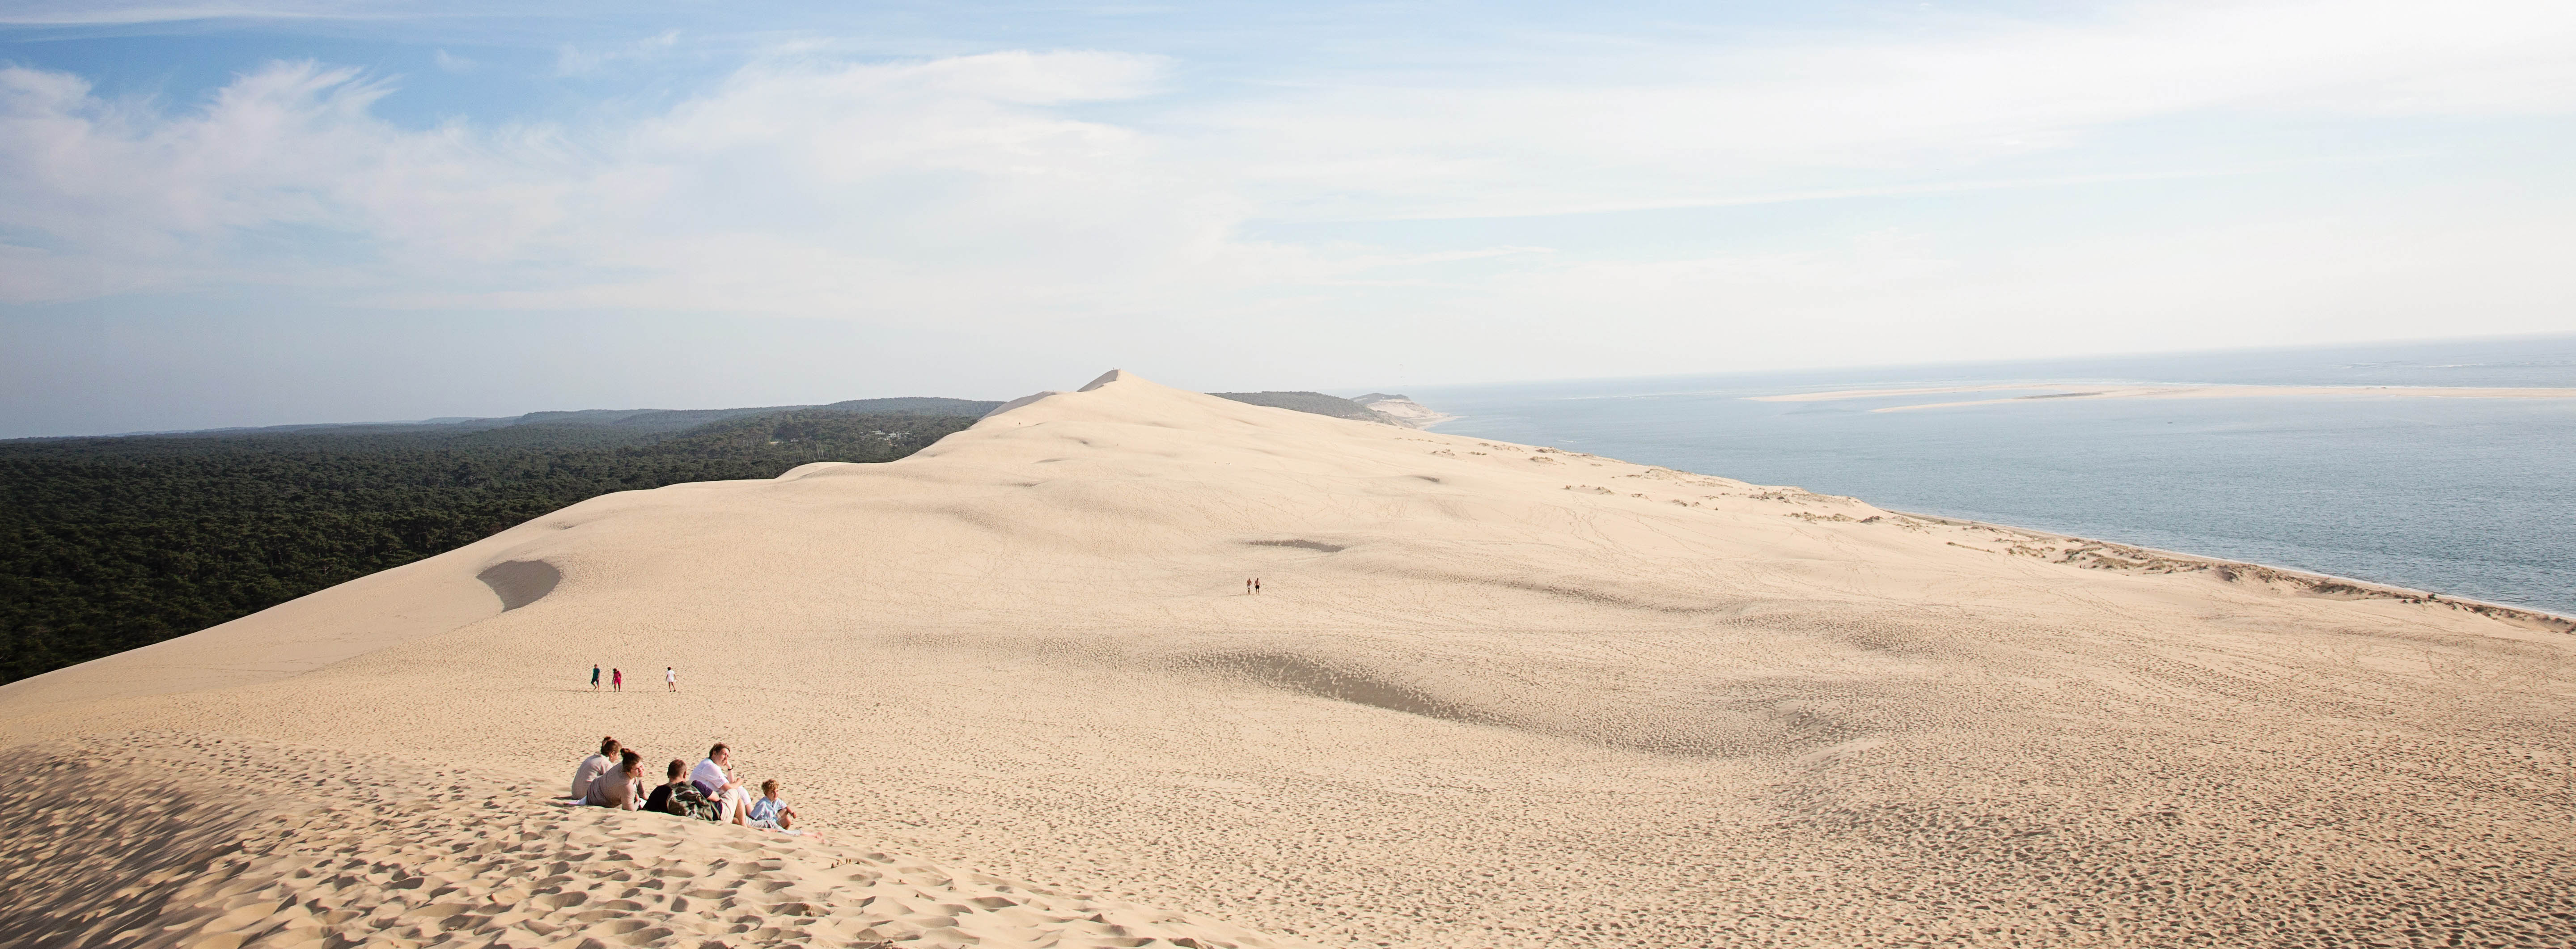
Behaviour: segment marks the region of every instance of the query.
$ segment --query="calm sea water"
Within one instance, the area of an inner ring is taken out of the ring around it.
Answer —
[[[1873,414],[1872,407],[1987,397],[1970,394],[1797,403],[1747,401],[1749,396],[1858,388],[2059,382],[2576,387],[2576,336],[2094,360],[1624,379],[1415,390],[1414,399],[1460,417],[1438,431],[1580,450],[1637,462],[1857,497],[1882,506],[2297,568],[2576,615],[2576,399],[2460,399],[2321,396],[2156,400],[2040,399],[2002,405]]]

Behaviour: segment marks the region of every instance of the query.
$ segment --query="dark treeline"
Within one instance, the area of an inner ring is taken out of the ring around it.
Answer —
[[[722,420],[676,432],[640,432],[596,425],[525,424],[460,432],[441,426],[361,427],[301,432],[0,441],[0,683],[200,630],[345,581],[463,546],[517,524],[596,495],[693,481],[768,478],[810,461],[880,462],[901,458],[975,421],[956,415],[871,414],[809,409]]]

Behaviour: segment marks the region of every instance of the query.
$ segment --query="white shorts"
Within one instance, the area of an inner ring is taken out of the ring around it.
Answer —
[[[720,793],[718,800],[720,807],[720,821],[728,823],[750,806],[751,801],[745,788],[736,787]]]

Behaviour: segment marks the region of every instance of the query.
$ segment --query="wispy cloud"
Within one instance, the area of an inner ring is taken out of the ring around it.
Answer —
[[[386,18],[388,11],[363,9],[330,0],[251,2],[224,0],[217,2],[172,2],[168,0],[29,0],[0,8],[0,24],[25,26],[132,25],[152,23],[231,19],[246,20],[361,20]]]
[[[595,72],[613,64],[648,60],[664,55],[677,47],[680,41],[680,30],[670,29],[653,36],[624,43],[584,47],[573,44],[564,44],[558,49],[557,72],[563,75],[579,75]]]
[[[201,109],[175,114],[98,98],[74,76],[20,68],[0,71],[6,134],[0,134],[0,227],[17,236],[12,280],[0,291],[20,302],[193,286],[217,279],[342,288],[380,304],[686,308],[837,316],[1068,298],[1167,281],[1183,263],[1213,274],[1237,248],[1224,236],[1246,209],[1158,156],[1154,143],[1130,130],[1063,117],[1051,105],[1129,97],[1153,87],[1162,67],[1154,59],[1094,53],[1003,53],[904,64],[752,67],[665,112],[622,126],[574,132],[558,126],[397,128],[369,112],[388,88],[352,70],[286,62],[243,76]]]
[[[1306,87],[1209,111],[1204,123],[1227,131],[1222,145],[1277,206],[1316,216],[1481,216],[1732,203],[1754,194],[1845,193],[1854,188],[1910,187],[1963,175],[1993,179],[1992,166],[2084,151],[2116,128],[2179,117],[2225,115],[2278,119],[2563,115],[2576,105],[2576,6],[2507,0],[2444,5],[2369,0],[2355,3],[2151,4],[2078,25],[1985,21],[1903,38],[1800,36],[1721,52],[1648,42],[1630,54],[1663,63],[1660,82],[1589,84],[1557,78],[1343,82]],[[2101,170],[2056,169],[2033,180]]]

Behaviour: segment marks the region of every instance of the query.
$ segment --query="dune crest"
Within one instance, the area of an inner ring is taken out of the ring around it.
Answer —
[[[1316,416],[1183,392],[1116,370],[1077,390],[1024,399],[897,463],[805,465],[777,479],[706,483],[597,497],[444,556],[350,583],[205,632],[0,688],[0,738],[15,742],[139,740],[175,788],[219,788],[233,748],[268,742],[473,776],[432,804],[538,828],[536,845],[704,865],[689,847],[763,847],[785,869],[800,847],[720,827],[671,837],[661,816],[567,813],[496,789],[554,785],[603,733],[646,750],[651,767],[730,741],[746,775],[774,778],[834,841],[1041,891],[1161,908],[1250,941],[1427,946],[2330,943],[2503,932],[2535,944],[2575,940],[2576,752],[2561,723],[2576,710],[2576,656],[2562,618],[2263,568],[1896,512],[1852,499],[1528,446]],[[792,942],[777,900],[715,937],[669,906],[582,883],[625,915],[568,921],[536,894],[476,893],[469,934],[541,921],[555,938]],[[744,905],[773,882],[802,888],[835,939],[966,945],[937,925],[864,937],[868,892],[743,871],[710,888]],[[186,919],[249,919],[261,899],[323,899],[320,872],[257,891],[173,894]],[[1112,937],[1002,908],[973,936],[1009,946]],[[343,774],[284,763],[242,782],[320,803]],[[386,882],[342,910],[433,931]],[[562,581],[505,611],[525,577],[480,579],[505,564],[542,562]],[[72,873],[76,855],[35,849],[23,874]],[[626,692],[591,691],[593,663],[627,671]],[[1178,928],[1128,944],[1211,944]],[[389,817],[373,840],[430,832]],[[677,667],[676,694],[649,673]]]

